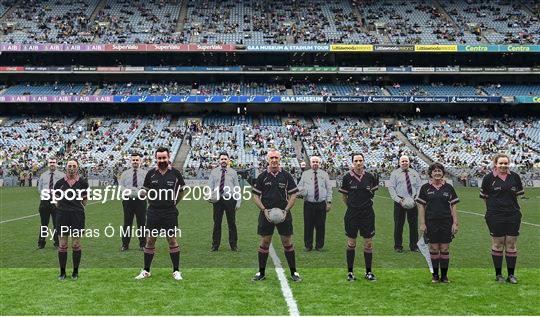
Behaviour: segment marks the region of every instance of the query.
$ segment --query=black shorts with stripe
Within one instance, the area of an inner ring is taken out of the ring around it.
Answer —
[[[450,216],[442,218],[426,219],[426,237],[429,243],[439,243],[446,244],[451,242],[453,238],[452,232],[452,228],[453,220]]]
[[[160,229],[169,230],[173,230],[178,228],[178,215],[171,212],[167,213],[160,214],[152,213],[148,213],[146,219],[145,229],[150,230],[162,230]]]
[[[56,230],[59,236],[65,236],[82,237],[82,234],[85,227],[85,213],[78,211],[69,211],[65,210],[57,209],[56,216]]]
[[[519,236],[519,233],[522,215],[521,212],[517,213],[496,213],[488,211],[485,216],[485,220],[489,230],[491,236],[494,237],[515,236]]]
[[[284,221],[278,224],[271,223],[267,220],[262,211],[259,215],[257,233],[261,236],[269,236],[273,235],[275,227],[277,228],[279,235],[285,236],[289,236],[293,235],[293,226],[292,215],[290,211],[287,213]]]
[[[356,239],[359,232],[363,238],[372,238],[375,234],[375,214],[373,208],[369,208],[364,210],[354,210],[348,209],[345,214],[344,219],[344,224],[346,236],[350,238]]]

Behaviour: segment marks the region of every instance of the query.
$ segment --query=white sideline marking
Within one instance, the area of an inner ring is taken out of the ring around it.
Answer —
[[[484,217],[485,215],[480,213],[474,212],[469,211],[461,210],[458,209],[457,211],[462,213],[474,215]],[[540,227],[540,225],[538,224],[526,222],[522,221],[521,223],[528,225],[534,226],[536,227]],[[391,198],[378,195],[374,195],[377,197],[392,200]]]
[[[269,253],[271,257],[274,264],[277,275],[281,285],[282,294],[287,304],[290,316],[300,316],[297,304],[293,296],[292,291],[289,285],[280,260],[276,253],[272,243],[271,242],[269,249]]]
[[[11,222],[19,220],[21,220],[37,216],[40,214],[38,213],[34,214],[33,214],[17,218],[0,221],[0,224]],[[87,204],[87,206],[95,204],[101,202],[99,201],[95,201],[97,202],[92,202]]]

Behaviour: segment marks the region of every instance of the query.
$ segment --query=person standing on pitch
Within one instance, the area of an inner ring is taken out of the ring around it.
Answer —
[[[419,204],[420,225],[419,229],[427,238],[429,245],[430,255],[433,266],[432,282],[436,283],[440,282],[445,283],[449,283],[447,275],[450,260],[449,247],[451,241],[458,230],[457,204],[459,199],[452,185],[445,182],[444,178],[445,170],[442,164],[438,163],[434,163],[428,169],[428,174],[430,181],[422,186],[416,199]],[[441,275],[439,280],[439,268],[440,266]]]
[[[503,253],[504,250],[506,260],[508,277],[506,281],[515,285],[518,281],[515,275],[515,270],[517,259],[517,248],[516,244],[518,239],[522,215],[520,209],[517,197],[524,194],[524,189],[520,176],[516,173],[509,170],[510,158],[507,154],[496,154],[493,159],[494,168],[493,172],[486,175],[483,179],[481,187],[480,197],[484,199],[486,204],[486,209],[485,220],[491,236],[492,244],[492,256],[497,282],[504,284],[505,280],[502,275]]]
[[[141,166],[141,155],[137,153],[133,153],[131,156],[131,163],[132,167],[123,172],[120,177],[119,184],[124,189],[130,189],[132,194],[128,199],[122,201],[123,211],[124,214],[123,229],[126,234],[122,238],[121,252],[128,250],[131,238],[132,228],[134,217],[136,218],[137,226],[138,229],[142,230],[144,229],[147,205],[146,199],[139,199],[137,195],[138,191],[142,189],[142,185],[147,172]],[[141,234],[139,238],[139,248],[142,252],[146,242],[145,237]]]
[[[219,166],[213,169],[210,174],[209,182],[209,186],[212,191],[211,193],[212,197],[211,201],[213,204],[213,219],[214,223],[213,230],[211,251],[218,251],[221,240],[221,226],[224,212],[226,214],[229,238],[229,244],[232,251],[237,251],[237,230],[235,218],[236,211],[240,208],[241,202],[241,197],[235,201],[233,193],[241,193],[237,172],[229,166],[230,162],[229,156],[225,151],[219,154]]]
[[[276,150],[270,150],[267,155],[269,165],[266,171],[262,172],[258,177],[253,188],[253,201],[260,210],[258,222],[258,233],[261,237],[261,243],[258,252],[259,270],[252,279],[254,281],[260,281],[265,279],[265,270],[274,228],[276,227],[280,235],[285,254],[290,270],[292,280],[298,282],[302,280],[300,276],[296,271],[295,253],[292,240],[293,228],[291,209],[294,205],[298,191],[296,184],[291,174],[284,170],[280,166],[280,162],[281,154]],[[283,223],[275,224],[269,220],[269,210],[273,208],[278,208],[285,211]]]
[[[421,186],[421,179],[417,171],[411,168],[409,157],[404,155],[400,157],[399,162],[400,167],[391,173],[388,189],[391,197],[394,202],[394,250],[398,252],[403,252],[402,239],[404,223],[406,217],[409,225],[409,247],[411,251],[418,252],[418,248],[416,244],[418,240],[418,211],[416,203],[412,208],[408,209],[404,207],[404,199],[409,198],[414,200],[418,193]]]
[[[48,200],[41,199],[39,207],[40,222],[41,226],[37,245],[38,249],[43,249],[46,244],[46,237],[43,236],[41,228],[48,227],[50,218],[52,220],[53,228],[56,228],[56,206],[52,204],[50,199]],[[65,174],[57,170],[57,160],[54,158],[48,158],[48,164],[49,170],[43,173],[38,180],[38,189],[40,193],[40,197],[43,190],[52,190],[57,181],[65,177]],[[56,249],[59,245],[58,232],[54,231],[53,240],[54,238],[54,246]]]
[[[170,165],[170,151],[166,148],[161,147],[156,150],[155,155],[157,163],[156,167],[148,171],[144,179],[143,188],[149,201],[148,205],[145,231],[151,233],[156,230],[161,231],[165,230],[173,269],[172,277],[176,280],[182,280],[183,278],[179,269],[180,248],[176,236],[178,225],[178,210],[176,206],[183,196],[185,183],[180,171]],[[146,245],[144,249],[144,268],[135,279],[144,279],[151,276],[150,269],[155,251],[155,244],[157,239],[157,235],[151,234],[146,235]]]
[[[79,265],[82,257],[81,240],[85,226],[85,208],[87,201],[87,190],[89,187],[87,180],[79,176],[79,163],[74,159],[67,160],[66,171],[66,176],[55,183],[54,188],[57,191],[61,191],[64,193],[63,198],[57,201],[56,231],[58,232],[59,240],[58,255],[60,270],[59,280],[65,280],[66,276],[67,250],[68,238],[72,237],[73,265],[72,280],[77,280],[79,275]],[[79,190],[81,194],[77,194]],[[57,196],[55,191],[55,198]]]
[[[372,271],[373,236],[375,235],[375,214],[373,208],[373,201],[374,193],[378,188],[378,181],[374,175],[364,170],[364,155],[360,153],[355,153],[351,155],[353,168],[342,178],[342,184],[339,190],[343,195],[343,200],[347,208],[344,218],[344,223],[347,240],[347,247],[346,254],[348,269],[347,280],[352,282],[356,280],[353,270],[354,265],[356,242],[358,231],[364,240],[364,257],[366,270],[365,277],[368,281],[375,281],[376,278]]]
[[[324,245],[325,233],[326,213],[330,211],[331,207],[332,193],[332,188],[329,176],[324,170],[320,169],[321,159],[317,156],[311,156],[310,161],[311,169],[304,171],[298,186],[304,199],[304,243],[307,252],[313,250],[313,231],[316,230],[316,238],[315,249],[320,252]]]

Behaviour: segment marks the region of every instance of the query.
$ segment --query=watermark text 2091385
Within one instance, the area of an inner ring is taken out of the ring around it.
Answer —
[[[116,200],[132,200],[136,199],[143,200],[173,200],[177,201],[181,198],[183,200],[206,200],[212,202],[218,201],[222,198],[227,200],[231,199],[236,200],[250,200],[252,196],[251,191],[251,186],[246,186],[242,187],[238,186],[230,187],[228,186],[212,188],[208,186],[185,186],[176,188],[152,189],[133,189],[109,185],[103,188],[71,189],[51,189],[45,188],[40,193],[41,200],[47,200],[55,203],[63,199],[70,200],[79,200],[100,201],[103,203]]]

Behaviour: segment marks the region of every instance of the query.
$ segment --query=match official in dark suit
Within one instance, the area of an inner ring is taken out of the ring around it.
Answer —
[[[142,200],[137,197],[137,193],[143,186],[144,179],[147,173],[145,169],[141,168],[141,155],[137,153],[133,153],[131,156],[131,163],[132,167],[122,173],[118,184],[124,189],[131,189],[132,195],[126,200],[122,201],[124,216],[123,226],[124,232],[130,232],[122,237],[122,244],[121,251],[125,251],[129,249],[129,244],[130,244],[132,228],[134,217],[136,217],[137,227],[142,230],[145,224],[147,204],[146,199]],[[139,238],[139,248],[142,252],[146,242],[145,237],[141,235]]]
[[[230,162],[229,156],[225,151],[219,154],[219,166],[212,170],[209,179],[209,186],[212,191],[210,200],[213,204],[213,217],[214,223],[213,230],[211,251],[218,251],[221,240],[221,229],[223,214],[225,213],[227,220],[229,236],[229,244],[232,251],[237,251],[237,229],[235,221],[235,215],[241,204],[241,192],[237,172],[229,166]]]
[[[310,161],[311,169],[304,171],[300,180],[298,187],[304,199],[304,243],[307,252],[313,250],[313,231],[316,230],[316,238],[315,249],[319,251],[324,247],[326,214],[331,209],[332,189],[328,173],[320,169],[321,159],[316,156],[311,156]]]

